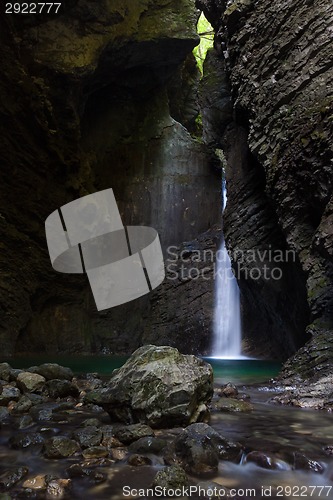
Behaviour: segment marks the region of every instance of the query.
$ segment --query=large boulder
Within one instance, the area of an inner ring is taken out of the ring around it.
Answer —
[[[33,392],[40,391],[43,387],[46,381],[45,377],[36,373],[25,372],[21,372],[17,378],[17,385],[19,389],[23,392]]]
[[[30,367],[29,371],[36,373],[42,376],[47,380],[55,380],[53,379],[62,380],[73,380],[74,375],[71,369],[67,367],[64,367],[55,363],[45,363],[41,365],[36,367]]]
[[[207,363],[192,355],[182,355],[177,349],[166,346],[156,346],[148,345],[137,349],[123,367],[113,373],[107,387],[92,392],[87,395],[87,400],[101,406],[108,412],[112,419],[128,423],[140,422],[149,424],[153,427],[161,427],[184,426],[202,419],[207,410],[207,404],[213,395],[213,376],[212,367]]]

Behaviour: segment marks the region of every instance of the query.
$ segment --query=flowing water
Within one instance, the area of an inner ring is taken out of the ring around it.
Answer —
[[[216,256],[215,302],[214,315],[213,335],[212,356],[220,358],[227,358],[236,359],[241,357],[241,328],[240,305],[240,294],[237,281],[232,271],[231,261],[226,247],[224,238],[223,236],[220,248]],[[223,182],[223,187],[222,191],[223,199],[223,212],[226,206],[227,196],[225,182]]]
[[[273,454],[277,458],[279,465],[279,470],[268,470],[243,460],[239,463],[220,461],[218,473],[208,480],[222,487],[238,489],[238,498],[295,498],[304,497],[319,500],[326,498],[333,498],[333,479],[333,456],[327,453],[327,446],[333,446],[333,427],[332,415],[326,412],[312,411],[270,404],[270,400],[279,389],[268,381],[277,374],[281,365],[275,362],[252,360],[221,360],[208,358],[214,369],[215,384],[218,386],[229,382],[237,383],[239,392],[243,392],[250,396],[253,410],[249,412],[231,413],[212,411],[210,424],[223,435],[242,444],[246,453],[252,450]],[[123,496],[124,486],[135,488],[149,488],[155,475],[164,465],[162,456],[151,455],[152,464],[148,466],[131,466],[126,463],[126,459],[102,466],[92,464],[93,468],[107,477],[106,481],[95,485],[87,478],[74,478],[70,496],[65,498],[92,500],[139,498],[132,495]],[[46,460],[38,450],[12,450],[7,447],[9,436],[19,431],[11,426],[3,425],[0,431],[0,471],[16,465],[29,465],[29,477],[39,474],[53,474],[59,477],[66,477],[66,467],[84,459],[77,457],[60,460]],[[119,358],[106,356],[96,357],[60,357],[51,359],[51,361],[70,366],[76,371],[109,373],[124,362],[124,358]],[[101,418],[104,424],[109,422],[107,416],[78,408],[74,413],[66,411],[59,413],[59,422],[44,422],[42,432],[47,435],[62,434],[70,435],[81,423],[83,419],[93,416]],[[294,452],[300,452],[321,463],[324,468],[323,474],[308,470],[292,470],[293,456]],[[8,359],[12,366],[18,368],[49,361],[40,357]],[[158,436],[171,440],[181,429],[156,430]],[[198,479],[191,477],[192,484],[198,484]],[[37,430],[35,423],[30,430]],[[193,494],[192,499],[201,498]]]

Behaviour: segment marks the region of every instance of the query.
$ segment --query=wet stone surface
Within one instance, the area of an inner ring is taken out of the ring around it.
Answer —
[[[194,492],[191,498],[245,498],[230,493],[235,489],[254,488],[257,498],[263,498],[261,487],[272,487],[271,498],[276,494],[278,486],[290,486],[320,484],[328,487],[333,484],[333,434],[330,414],[280,406],[269,402],[278,391],[275,385],[245,387],[216,383],[214,397],[211,403],[208,423],[199,422],[183,427],[153,429],[142,423],[125,425],[115,421],[101,408],[86,401],[85,394],[95,388],[96,376],[83,378],[62,379],[78,388],[77,396],[68,396],[54,400],[41,388],[30,388],[36,392],[20,393],[19,401],[9,401],[6,406],[0,406],[1,423],[0,432],[0,489],[1,499],[27,498],[48,499],[56,498],[98,500],[124,498],[123,487],[136,488],[180,487],[199,486],[213,493],[198,497]],[[216,405],[220,401],[251,405],[251,411],[222,412]],[[22,403],[18,412],[17,403]],[[311,498],[321,498],[314,494]]]

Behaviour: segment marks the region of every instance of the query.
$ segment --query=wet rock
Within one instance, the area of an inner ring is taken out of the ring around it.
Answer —
[[[149,457],[139,454],[132,454],[128,459],[128,464],[134,466],[138,466],[151,465],[152,463],[151,459]]]
[[[322,465],[318,462],[309,458],[303,454],[295,451],[294,456],[294,469],[299,470],[305,470],[319,473],[323,473],[325,469],[324,469],[323,465]]]
[[[16,382],[18,375],[24,371],[24,370],[21,369],[11,368],[10,372],[10,376],[9,377],[10,381],[14,381]]]
[[[82,448],[87,448],[99,445],[101,443],[103,435],[101,429],[97,427],[93,426],[89,426],[78,430],[73,433],[73,437],[77,440]]]
[[[0,422],[4,422],[4,421],[8,420],[10,414],[9,413],[7,409],[8,408],[2,407],[0,405]]]
[[[135,453],[143,453],[143,454],[147,453],[158,454],[168,445],[166,440],[154,437],[143,437],[130,444],[129,448],[128,448],[130,452]]]
[[[206,476],[213,475],[218,471],[219,455],[218,448],[211,440],[208,435],[209,430],[208,426],[203,429],[196,429],[190,426],[175,439],[174,446],[176,456],[186,471],[196,476]]]
[[[64,379],[51,379],[46,384],[46,388],[49,395],[52,399],[60,398],[64,398],[69,396],[76,397],[79,395],[79,391],[77,387],[72,383],[68,380]]]
[[[193,424],[188,427],[177,436],[173,444],[176,460],[181,463],[185,470],[190,473],[197,476],[208,476],[217,473],[218,463],[220,458],[227,459],[234,459],[240,457],[241,447],[239,444],[231,442],[227,440],[208,425],[203,423]]]
[[[18,401],[19,397],[21,396],[21,392],[18,388],[11,385],[4,385],[2,391],[0,395],[0,406],[7,406],[9,402],[14,401]]]
[[[94,483],[98,483],[103,482],[106,480],[106,476],[103,474],[99,472],[84,466],[85,465],[79,464],[73,464],[73,465],[69,467],[66,471],[69,477],[73,479],[74,478],[82,478],[87,477],[93,481]]]
[[[1,474],[0,479],[0,491],[8,490],[11,488],[20,481],[28,474],[29,470],[27,467],[19,467],[17,468],[12,470],[8,470]]]
[[[44,442],[44,439],[41,433],[37,432],[21,432],[16,434],[9,439],[9,445],[14,449],[22,449],[37,445],[41,446]]]
[[[8,382],[10,381],[10,373],[12,369],[10,365],[6,362],[2,362],[4,363],[0,363],[0,379],[1,379]]]
[[[79,449],[77,442],[70,439],[64,436],[55,436],[45,441],[44,450],[44,455],[48,458],[66,458],[71,456],[75,454]]]
[[[253,410],[255,408],[250,403],[240,400],[229,398],[225,398],[221,397],[214,405],[214,408],[219,411],[224,412],[249,412]]]
[[[210,400],[213,393],[212,380],[212,367],[202,360],[193,356],[183,355],[176,349],[165,346],[155,346],[147,345],[138,349],[124,365],[112,375],[107,387],[87,394],[86,398],[88,402],[92,402],[101,406],[109,413],[111,418],[128,423],[140,422],[149,424],[153,427],[169,427],[188,424],[200,420],[207,411],[207,404]]]
[[[69,479],[52,479],[47,485],[47,494],[51,497],[59,498],[63,498],[66,494],[66,493],[71,487],[71,480]]]
[[[254,463],[257,465],[262,468],[273,470],[277,470],[282,468],[276,457],[270,455],[260,451],[252,451],[246,456],[245,461]]]
[[[128,452],[127,449],[122,447],[123,448],[112,448],[111,453],[112,460],[113,459],[117,461],[122,461],[128,456]]]
[[[24,413],[28,412],[33,405],[33,403],[30,398],[26,395],[23,395],[13,407],[12,412],[15,413]]]
[[[102,425],[100,420],[96,418],[90,418],[88,419],[87,419],[82,422],[82,426],[87,427],[100,427]]]
[[[23,415],[19,420],[17,425],[19,429],[25,429],[29,427],[34,423],[30,415]]]
[[[233,398],[237,397],[238,393],[238,389],[237,388],[234,384],[229,383],[220,388],[220,395],[222,395],[226,397],[230,397]]]
[[[115,437],[122,443],[127,445],[143,437],[155,436],[153,430],[148,426],[144,424],[134,424],[118,428],[115,431]]]
[[[29,368],[29,371],[36,373],[42,376],[47,380],[59,379],[64,380],[73,380],[74,375],[71,369],[66,367],[61,366],[55,363],[46,363],[39,366]]]
[[[333,445],[328,445],[324,447],[323,450],[324,451],[326,455],[331,456],[333,456]]]
[[[173,489],[173,490],[184,487],[188,486],[189,482],[186,473],[183,468],[177,465],[167,467],[160,471],[158,471],[154,478],[152,485],[153,488],[159,487],[160,488]]]
[[[83,391],[83,393],[97,389],[102,387],[103,383],[98,374],[95,374],[89,373],[84,375],[77,378],[74,378],[73,381],[80,391]]]
[[[25,372],[21,372],[17,378],[17,385],[19,389],[23,392],[36,392],[40,391],[43,387],[46,381],[44,377],[36,373]]]
[[[56,413],[59,412],[69,410],[73,408],[73,405],[70,403],[65,402],[61,403],[46,403],[38,404],[30,409],[29,413],[35,421],[50,421],[54,418]]]
[[[26,488],[34,490],[42,490],[46,489],[47,484],[46,481],[46,476],[44,475],[37,475],[37,476],[30,478],[26,479],[23,484],[23,488]]]
[[[109,451],[106,447],[98,446],[93,446],[83,450],[82,454],[84,458],[88,459],[97,458],[101,458],[108,457],[109,453]]]
[[[113,446],[121,446],[121,444],[119,440],[115,438],[114,433],[114,427],[111,425],[104,425],[100,427],[100,428],[102,432],[102,439],[101,444],[109,448]]]

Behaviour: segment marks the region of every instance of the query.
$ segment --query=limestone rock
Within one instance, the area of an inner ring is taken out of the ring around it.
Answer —
[[[70,396],[76,397],[79,395],[79,391],[77,387],[68,380],[51,379],[46,384],[46,388],[49,395],[52,399],[60,398],[64,398]]]
[[[56,379],[65,380],[72,380],[74,375],[70,368],[61,366],[55,363],[46,363],[36,367],[30,368],[30,370],[42,376],[47,380],[52,380]]]
[[[45,441],[44,448],[44,455],[48,458],[65,458],[69,457],[73,455],[77,452],[79,448],[78,444],[74,441],[64,436],[56,436]]]
[[[142,437],[129,445],[129,451],[133,453],[150,453],[157,454],[161,452],[168,445],[166,440],[154,437]]]
[[[27,467],[18,467],[18,468],[10,470],[5,470],[3,474],[1,475],[0,480],[0,489],[3,490],[7,490],[14,486],[14,485],[20,481],[28,474],[29,470]]]
[[[82,448],[87,448],[99,445],[101,442],[103,436],[102,431],[98,428],[94,426],[89,426],[78,430],[73,433],[73,437],[77,440]]]
[[[44,442],[44,438],[42,434],[38,432],[21,432],[11,437],[9,442],[11,447],[15,449],[24,449],[28,448],[32,446],[41,446]]]
[[[117,428],[115,432],[115,437],[123,444],[127,445],[141,438],[154,436],[154,432],[149,426],[142,424],[134,424],[128,425],[123,427]]]
[[[157,473],[153,481],[152,488],[157,486],[161,488],[171,489],[175,490],[176,489],[181,488],[188,486],[189,481],[185,472],[183,468],[176,465],[174,466],[167,467]]]
[[[21,395],[21,393],[19,389],[18,388],[11,385],[7,385],[3,386],[2,391],[0,395],[0,406],[7,406],[7,404],[11,401],[18,401]]]
[[[245,401],[237,400],[239,399],[227,398],[222,397],[215,403],[214,408],[222,412],[248,412],[254,410],[253,405]]]
[[[177,436],[174,443],[174,447],[176,458],[181,461],[185,469],[190,473],[199,476],[207,476],[214,475],[217,471],[219,459],[236,459],[240,457],[241,447],[239,444],[228,441],[210,426],[203,423],[197,423],[189,426]]]
[[[27,372],[22,372],[18,375],[17,380],[17,385],[22,392],[36,392],[41,391],[46,381],[46,379],[42,376],[38,374]]]
[[[106,388],[89,393],[85,399],[101,406],[110,414],[111,418],[129,423],[138,422],[146,423],[154,427],[169,427],[183,425],[200,420],[207,409],[206,405],[209,401],[213,393],[212,382],[212,369],[209,364],[193,356],[183,355],[176,349],[164,346],[160,347],[148,345],[138,349],[124,365],[112,375]]]

